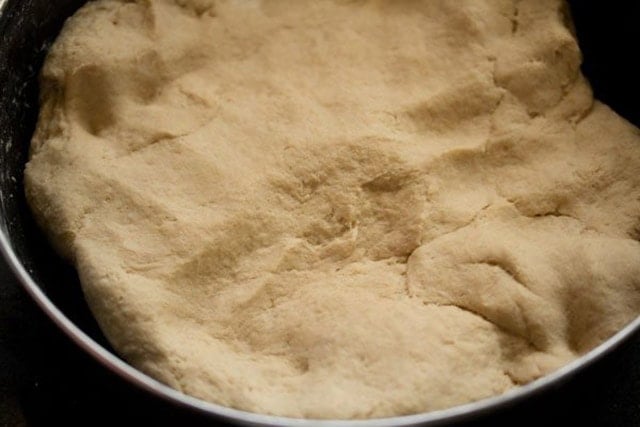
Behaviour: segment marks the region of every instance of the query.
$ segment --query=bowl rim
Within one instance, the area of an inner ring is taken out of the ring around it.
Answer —
[[[585,368],[612,351],[640,330],[640,315],[611,337],[587,353],[551,373],[525,385],[517,387],[499,395],[449,408],[417,414],[382,418],[347,420],[323,419],[302,419],[260,414],[227,407],[190,396],[172,388],[154,379],[133,367],[98,343],[75,324],[52,302],[27,271],[16,254],[11,244],[5,228],[0,226],[0,251],[8,265],[25,290],[58,328],[62,330],[74,343],[106,368],[128,382],[164,400],[182,407],[195,410],[202,414],[222,418],[228,421],[247,426],[326,427],[376,427],[399,426],[437,426],[470,419],[494,410],[501,409],[560,385]]]
[[[0,250],[7,264],[24,289],[47,316],[61,330],[80,348],[91,356],[103,366],[126,381],[167,402],[188,409],[194,410],[201,414],[220,418],[233,423],[247,426],[324,427],[376,427],[399,426],[438,426],[471,419],[495,410],[501,409],[558,386],[615,349],[640,330],[640,315],[611,337],[587,353],[551,373],[523,386],[517,387],[499,395],[445,409],[416,414],[383,418],[348,420],[324,419],[302,419],[260,414],[227,407],[190,396],[161,383],[135,368],[97,342],[66,316],[48,297],[25,268],[13,248],[4,222],[7,219],[0,215]],[[0,18],[4,13],[5,8],[10,0],[0,0]]]

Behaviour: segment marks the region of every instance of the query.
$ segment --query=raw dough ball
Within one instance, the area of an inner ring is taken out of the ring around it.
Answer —
[[[51,50],[42,73],[42,109],[25,174],[26,195],[34,213],[60,253],[76,265],[88,303],[113,346],[134,366],[186,393],[239,409],[295,417],[332,418],[382,417],[435,410],[495,395],[551,372],[605,340],[640,313],[640,133],[593,97],[579,70],[580,54],[561,0],[423,0],[269,0],[100,0],[88,3],[67,24]]]

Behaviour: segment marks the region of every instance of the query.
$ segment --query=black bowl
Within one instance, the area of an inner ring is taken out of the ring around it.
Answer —
[[[243,424],[264,425],[311,425],[301,421],[250,414],[202,402],[173,391],[140,373],[118,358],[100,331],[84,300],[77,276],[73,268],[59,259],[35,224],[26,205],[23,192],[23,171],[38,111],[38,73],[48,48],[60,30],[66,18],[86,2],[81,0],[0,0],[0,154],[0,248],[17,277],[49,317],[81,347],[110,369],[126,379],[156,395],[194,410]],[[610,3],[574,0],[570,3],[585,60],[583,70],[591,82],[597,97],[608,104],[633,123],[640,125],[640,85],[637,77],[640,73],[635,56],[637,42],[640,38],[640,27],[635,24],[640,16],[640,3],[627,2],[615,7]],[[640,328],[640,317],[635,322],[589,354],[557,372],[507,395],[435,413],[390,419],[346,423],[334,422],[329,425],[404,425],[427,424],[432,425],[472,418],[546,391],[562,382],[599,357],[615,350],[620,343],[637,333]]]

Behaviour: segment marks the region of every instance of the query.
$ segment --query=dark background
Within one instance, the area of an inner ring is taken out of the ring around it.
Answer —
[[[0,426],[105,425],[139,423],[155,425],[218,425],[215,421],[198,416],[147,395],[112,374],[77,348],[53,326],[21,289],[4,263],[0,260]],[[636,335],[617,351],[585,370],[560,387],[465,426],[552,425],[615,426],[640,426],[640,333]],[[570,2],[576,23],[577,32],[585,58],[584,72],[593,84],[596,95],[636,125],[640,124],[640,66],[638,62],[640,35],[640,1],[594,1],[576,0]],[[79,293],[63,289],[61,306],[82,304]],[[91,330],[95,327],[82,309],[77,315]],[[42,49],[36,52],[13,51],[16,56],[32,54],[41,59]],[[27,231],[27,238],[39,239],[35,232]],[[56,1],[42,2],[49,8],[56,7]],[[60,4],[73,4],[78,2],[60,0]],[[73,272],[62,272],[62,277],[71,276]],[[3,78],[2,85],[9,86],[8,80]],[[13,114],[5,109],[1,114]]]

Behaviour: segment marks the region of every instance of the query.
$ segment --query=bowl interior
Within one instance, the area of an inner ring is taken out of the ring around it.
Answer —
[[[23,171],[28,155],[30,141],[38,114],[38,74],[47,51],[68,16],[83,4],[86,0],[72,0],[50,1],[27,0],[23,1],[7,1],[0,16],[0,79],[2,83],[0,94],[0,226],[8,237],[16,254],[25,268],[49,298],[78,326],[103,345],[109,346],[90,313],[83,297],[75,270],[55,254],[42,233],[34,222],[25,201],[23,190]]]

